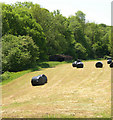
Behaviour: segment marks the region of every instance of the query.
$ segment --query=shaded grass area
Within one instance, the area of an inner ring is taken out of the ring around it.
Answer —
[[[64,62],[53,61],[49,61],[47,62],[41,62],[39,63],[35,66],[34,67],[27,70],[25,70],[17,72],[11,72],[7,71],[1,75],[2,83],[0,83],[1,84],[3,85],[9,82],[22,76],[27,73],[35,71],[38,71],[45,68],[51,68],[56,66],[56,65],[68,63],[66,62],[62,61]]]

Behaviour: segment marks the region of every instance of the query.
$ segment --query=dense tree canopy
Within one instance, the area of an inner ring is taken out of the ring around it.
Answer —
[[[61,54],[73,56],[74,59],[86,59],[103,58],[106,56],[110,56],[113,52],[112,48],[111,35],[111,27],[104,24],[98,24],[94,23],[86,22],[85,18],[86,14],[81,11],[77,11],[74,15],[67,18],[62,15],[59,10],[58,10],[51,12],[45,8],[41,8],[39,4],[34,4],[31,2],[19,2],[10,5],[6,4],[2,4],[2,24],[3,46],[3,62],[4,70],[8,70],[17,71],[14,66],[18,66],[19,64],[23,64],[24,68],[28,65],[24,65],[24,61],[27,61],[30,65],[32,62],[34,58],[34,63],[38,62],[37,61],[37,57],[40,60],[48,60],[49,56],[57,54]],[[18,67],[17,67],[19,71],[22,68]],[[12,65],[12,68],[8,67]],[[12,61],[17,61],[15,62],[10,62]],[[31,44],[31,46],[28,45]],[[7,43],[7,48],[6,46]]]

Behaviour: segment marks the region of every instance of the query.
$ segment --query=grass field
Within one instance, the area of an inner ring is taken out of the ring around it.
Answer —
[[[26,74],[2,86],[2,117],[5,118],[59,118],[110,118],[111,116],[111,70],[109,66],[105,60],[103,61],[104,67],[102,68],[95,68],[95,65],[96,61],[94,61],[84,62],[84,68],[82,69],[73,68],[71,63],[63,64],[57,66],[53,68],[48,68],[38,71],[34,71]],[[48,83],[42,86],[37,86],[33,87],[31,84],[31,80],[33,76],[36,76],[40,74],[45,74],[48,78]]]

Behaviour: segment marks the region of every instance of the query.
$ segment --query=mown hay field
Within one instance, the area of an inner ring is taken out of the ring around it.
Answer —
[[[71,63],[58,65],[54,68],[47,68],[40,71],[36,71],[28,73],[2,86],[2,117],[5,118],[46,118],[50,117],[63,118],[67,117],[70,118],[110,118],[111,116],[111,69],[105,60],[103,62],[102,60],[104,67],[102,68],[96,68],[95,65],[96,61],[83,62],[84,64],[84,68],[73,68]],[[36,76],[41,74],[45,74],[48,78],[48,83],[42,86],[32,86],[31,84],[31,80],[33,76]]]

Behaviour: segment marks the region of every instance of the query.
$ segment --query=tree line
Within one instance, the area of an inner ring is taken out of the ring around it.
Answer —
[[[79,10],[74,15],[67,18],[61,14],[59,10],[55,10],[51,12],[45,8],[43,8],[38,4],[34,4],[31,2],[17,2],[17,3],[9,5],[9,4],[2,3],[2,58],[2,65],[3,71],[18,71],[30,67],[34,65],[40,60],[49,60],[49,56],[57,54],[60,54],[69,55],[73,57],[73,59],[92,59],[103,58],[106,56],[110,56],[112,52],[111,45],[111,26],[108,26],[104,24],[97,24],[93,22],[86,22],[85,16],[86,16],[83,12]]]

